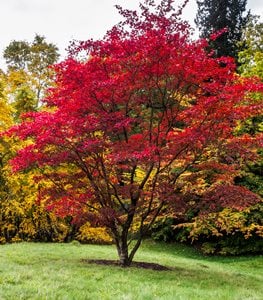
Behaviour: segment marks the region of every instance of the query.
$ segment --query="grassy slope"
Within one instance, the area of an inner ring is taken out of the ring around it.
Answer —
[[[142,247],[136,257],[137,261],[153,262],[174,267],[174,271],[156,271],[132,268],[124,269],[117,267],[90,265],[83,263],[81,259],[95,259],[99,258],[116,259],[115,248],[111,246],[82,245],[74,244],[41,244],[25,243],[0,246],[0,299],[67,299],[71,300],[92,299],[150,299],[187,299],[191,300],[203,299],[259,300],[263,299],[263,257],[215,258],[204,257],[192,249],[179,245],[156,244],[152,242],[147,242]]]

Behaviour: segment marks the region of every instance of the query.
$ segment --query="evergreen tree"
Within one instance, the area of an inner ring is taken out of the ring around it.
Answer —
[[[211,41],[211,48],[215,50],[215,55],[218,57],[225,56],[229,56],[233,57],[237,60],[239,48],[237,43],[241,40],[242,34],[242,30],[248,21],[249,13],[245,13],[246,9],[247,0],[197,0],[198,9],[196,18],[195,22],[200,32],[200,36],[204,38],[209,38],[211,34],[226,28],[228,30],[223,33],[215,40]]]

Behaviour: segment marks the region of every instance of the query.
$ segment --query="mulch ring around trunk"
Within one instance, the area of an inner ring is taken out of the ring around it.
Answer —
[[[127,267],[133,267],[147,269],[159,271],[169,271],[173,270],[172,268],[168,267],[158,264],[154,263],[142,262],[138,262],[134,261],[136,262],[132,262],[130,266]],[[121,266],[119,262],[119,261],[114,260],[96,259],[90,259],[88,260],[81,260],[84,262],[90,264],[104,265],[111,266]]]

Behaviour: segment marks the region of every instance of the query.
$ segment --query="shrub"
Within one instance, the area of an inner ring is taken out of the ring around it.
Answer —
[[[105,227],[92,227],[88,222],[81,226],[75,239],[82,243],[86,243],[105,244],[111,244],[113,241],[112,237],[109,235]]]
[[[263,201],[254,206],[242,211],[226,208],[219,212],[201,216],[194,218],[192,222],[175,226],[184,230],[189,229],[189,235],[188,240],[195,244],[199,244],[203,252],[207,254],[236,255],[248,253],[258,253],[262,252],[263,246]]]

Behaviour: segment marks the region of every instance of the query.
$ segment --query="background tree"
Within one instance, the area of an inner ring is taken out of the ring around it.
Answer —
[[[239,43],[243,44],[243,50],[238,53],[239,64],[240,64],[239,70],[242,76],[259,76],[263,81],[263,23],[259,21],[259,16],[251,15],[247,24],[243,31],[242,36],[242,41]]]
[[[30,51],[30,46],[28,42],[24,41],[12,41],[9,46],[8,45],[4,51],[3,57],[5,58],[8,67],[13,69],[20,70],[25,70],[27,66],[27,62],[29,61]]]
[[[5,75],[4,73],[6,85],[5,90],[7,96],[7,100],[12,107],[14,108],[13,111],[14,122],[20,122],[20,115],[26,112],[32,111],[36,111],[38,108],[38,103],[36,94],[33,87],[31,85],[32,77],[27,73],[23,70],[17,70],[9,69]]]
[[[246,77],[251,76],[258,76],[262,82],[263,78],[263,23],[259,21],[259,16],[250,16],[249,22],[243,31],[242,42],[246,47],[238,53],[239,61],[240,64],[239,71],[241,75]],[[260,156],[257,162],[253,164],[248,164],[244,165],[243,174],[236,179],[237,184],[245,185],[253,191],[263,196],[263,150],[259,148],[258,152]],[[263,114],[261,113],[240,123],[238,130],[253,135],[263,133]],[[255,103],[263,102],[261,95],[255,95]]]
[[[140,6],[142,14],[117,7],[125,20],[110,31],[102,41],[87,41],[73,46],[70,58],[56,66],[57,75],[55,88],[51,90],[46,100],[49,111],[28,113],[23,123],[11,129],[8,133],[19,136],[23,140],[29,140],[30,144],[19,151],[12,162],[14,170],[37,169],[51,181],[51,186],[42,190],[40,196],[49,208],[64,216],[72,216],[75,222],[83,223],[87,220],[108,227],[115,241],[121,266],[129,266],[144,237],[160,214],[173,211],[173,214],[182,213],[191,205],[200,207],[201,197],[203,209],[207,211],[229,206],[240,208],[260,201],[259,197],[246,189],[233,186],[233,181],[239,171],[240,163],[257,159],[255,151],[261,141],[260,136],[235,135],[234,130],[238,122],[256,114],[262,109],[262,105],[249,105],[253,99],[250,93],[262,91],[262,84],[253,80],[238,77],[235,73],[235,66],[231,58],[216,59],[208,56],[205,50],[208,44],[205,40],[191,42],[189,36],[189,26],[180,20],[179,13],[174,12],[173,1],[167,0],[158,5],[147,0]],[[88,59],[84,61],[77,61],[78,53],[86,51]],[[197,182],[205,180],[201,189]]]
[[[223,29],[227,29],[227,31],[222,33],[217,39],[210,41],[210,47],[215,50],[215,55],[218,57],[225,56],[229,56],[234,57],[237,62],[239,48],[237,43],[240,42],[242,35],[242,31],[246,24],[248,19],[249,13],[245,14],[246,8],[247,0],[201,0],[197,1],[198,9],[196,17],[195,22],[200,32],[200,37],[209,39],[211,34]]]
[[[3,72],[0,76],[0,217],[0,243],[23,240],[44,240],[49,241],[62,239],[67,233],[68,228],[59,220],[53,215],[49,213],[42,207],[36,205],[38,191],[38,187],[33,178],[37,173],[29,173],[23,172],[14,174],[11,169],[8,161],[22,145],[19,141],[3,136],[3,131],[7,130],[10,126],[14,124],[14,117],[22,110],[19,107],[17,112],[16,108],[8,103],[8,78]],[[21,80],[20,76],[17,80]]]
[[[14,73],[18,72],[21,76],[22,73],[26,74],[27,78],[27,89],[31,89],[35,94],[35,98],[38,106],[44,91],[51,85],[52,81],[52,70],[48,67],[57,62],[58,58],[59,58],[58,49],[54,44],[46,42],[45,37],[38,35],[36,35],[32,43],[24,41],[12,41],[6,48],[3,55],[6,61],[8,68],[8,73]]]

